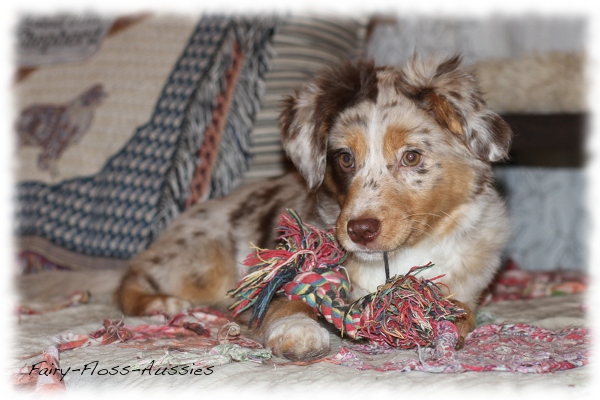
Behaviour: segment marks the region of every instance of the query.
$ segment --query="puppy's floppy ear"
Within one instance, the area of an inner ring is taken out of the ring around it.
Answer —
[[[458,55],[441,62],[425,61],[415,57],[403,68],[396,82],[397,91],[412,99],[421,108],[429,112],[441,126],[445,127],[454,134],[462,138],[471,151],[479,158],[493,162],[501,160],[507,157],[512,137],[512,132],[508,124],[498,115],[488,107],[480,92],[475,78],[460,67],[461,59]]]
[[[373,61],[359,61],[354,63],[347,62],[340,66],[327,68],[321,71],[311,82],[296,92],[294,96],[288,96],[283,101],[283,110],[280,115],[280,123],[283,147],[293,163],[305,178],[310,188],[317,188],[323,181],[326,168],[326,159],[328,135],[338,116],[346,109],[354,105],[367,100],[375,102],[377,97],[377,80],[375,67]]]

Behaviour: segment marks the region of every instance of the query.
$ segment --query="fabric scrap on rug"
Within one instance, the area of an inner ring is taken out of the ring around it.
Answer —
[[[259,363],[269,360],[272,355],[271,351],[263,348],[259,343],[243,336],[240,327],[218,311],[206,308],[195,308],[167,319],[165,315],[155,315],[154,319],[161,319],[165,322],[158,324],[144,324],[133,326],[128,325],[122,320],[104,320],[102,327],[88,334],[77,334],[66,332],[52,337],[55,345],[40,353],[29,355],[20,359],[28,359],[42,355],[43,361],[26,366],[13,371],[14,386],[22,388],[48,391],[64,385],[58,364],[58,357],[61,352],[91,346],[100,346],[115,345],[121,347],[132,347],[147,351],[165,350],[165,354],[157,361],[153,360],[150,368],[189,364],[192,369],[227,364],[233,362],[252,362]],[[52,368],[58,372],[49,376],[31,374],[34,368]],[[150,361],[143,361],[144,355],[138,363],[141,368],[145,368]]]
[[[442,334],[434,347],[418,349],[416,357],[394,361],[389,361],[378,364],[371,362],[360,354],[408,354],[404,351],[362,344],[356,345],[347,342],[336,355],[325,361],[359,370],[392,371],[417,371],[437,373],[454,373],[470,371],[505,371],[523,373],[548,373],[580,367],[588,364],[591,350],[589,328],[569,328],[553,331],[526,324],[490,324],[475,329],[466,339],[464,348],[459,351],[454,350],[455,340]]]
[[[271,351],[266,349],[258,349],[246,348],[239,345],[231,344],[219,344],[208,350],[198,349],[184,351],[176,349],[167,350],[163,356],[158,359],[154,356],[139,354],[140,361],[131,366],[132,369],[138,368],[141,370],[149,367],[152,369],[164,368],[185,365],[190,365],[194,368],[201,368],[224,365],[235,361],[239,362],[248,361],[260,363],[267,360],[271,359],[272,355]]]
[[[197,308],[176,315],[167,320],[165,324],[145,324],[134,326],[126,325],[123,320],[104,320],[102,327],[86,335],[76,335],[69,332],[58,335],[53,338],[57,345],[59,351],[97,345],[107,345],[113,343],[135,342],[135,346],[146,343],[153,343],[157,341],[175,339],[180,343],[185,343],[186,339],[192,339],[192,343],[196,345],[201,344],[212,347],[221,344],[236,343],[241,344],[245,347],[254,348],[261,347],[258,343],[242,336],[240,328],[235,323],[228,320],[225,315],[217,311],[206,308]],[[174,344],[168,342],[162,346],[171,346]]]
[[[45,393],[62,392],[66,390],[65,385],[59,364],[59,352],[56,346],[49,346],[42,354],[42,361],[34,364],[30,366],[26,366],[13,371],[13,385],[18,388],[32,390],[37,393]]]

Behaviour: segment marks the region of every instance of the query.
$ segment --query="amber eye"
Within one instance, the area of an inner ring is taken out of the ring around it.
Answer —
[[[409,167],[413,167],[419,164],[421,160],[421,154],[415,151],[408,151],[403,154],[402,159],[402,165],[405,166]]]
[[[350,153],[344,152],[339,155],[339,163],[343,170],[347,172],[350,171],[354,168],[354,156]]]

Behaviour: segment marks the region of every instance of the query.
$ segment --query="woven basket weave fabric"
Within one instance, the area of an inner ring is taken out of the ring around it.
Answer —
[[[118,260],[126,260],[153,242],[166,226],[185,208],[195,170],[200,161],[199,155],[208,153],[199,151],[206,131],[212,124],[219,96],[229,93],[226,121],[213,152],[213,172],[208,183],[212,188],[206,197],[220,196],[235,187],[248,164],[250,135],[254,115],[258,110],[263,89],[263,75],[268,68],[272,53],[270,42],[277,25],[276,18],[246,18],[215,16],[204,16],[199,20],[164,83],[147,122],[138,126],[123,147],[109,158],[96,174],[64,180],[54,184],[31,180],[19,182],[17,186],[16,232],[20,239],[20,251],[42,253],[53,262],[73,269],[121,265]],[[234,89],[225,74],[230,71],[236,59],[238,64]],[[241,57],[234,56],[236,47],[241,49]]]

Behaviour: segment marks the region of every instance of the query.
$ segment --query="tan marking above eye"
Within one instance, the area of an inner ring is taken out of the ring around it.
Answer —
[[[387,128],[384,140],[383,146],[383,150],[385,159],[389,162],[396,162],[399,149],[406,148],[407,144],[407,137],[410,131],[404,127],[400,126],[391,126]]]
[[[415,151],[406,151],[403,155],[401,161],[402,165],[408,167],[413,167],[419,165],[421,161],[421,154]]]

